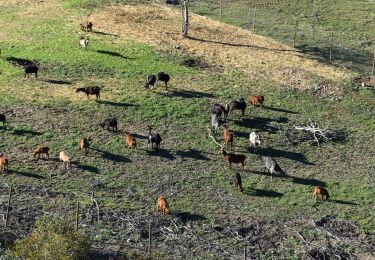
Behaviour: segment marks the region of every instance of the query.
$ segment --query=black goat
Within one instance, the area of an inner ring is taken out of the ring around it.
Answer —
[[[214,105],[213,103],[212,110],[212,114],[215,114],[219,117],[221,117],[222,114],[224,114],[224,118],[227,118],[228,114],[228,112],[229,112],[227,108],[220,104],[216,103]]]
[[[147,88],[151,89],[153,88],[156,81],[156,76],[154,75],[148,75],[147,80],[145,83],[144,87]]]
[[[247,106],[245,101],[242,97],[240,100],[231,101],[229,104],[229,111],[240,110],[242,111],[242,116],[244,116],[244,113]]]
[[[79,92],[85,92],[87,96],[88,100],[89,99],[89,95],[96,95],[96,100],[100,99],[100,92],[101,88],[97,86],[91,86],[93,87],[78,88],[76,89],[76,93]]]
[[[240,173],[237,169],[235,172],[234,178],[236,189],[237,189],[241,192],[243,192],[242,181]]]
[[[113,132],[118,131],[117,122],[117,120],[113,118],[108,118],[110,119],[106,119],[101,123],[100,124],[100,125],[104,130],[105,126],[108,131],[111,126]]]
[[[0,114],[0,122],[4,123],[3,124],[4,127],[6,120],[6,118],[4,114]]]
[[[34,64],[33,65],[29,65],[24,67],[24,77],[28,76],[28,74],[30,74],[34,73],[36,78],[37,76],[38,78],[38,72],[39,68]]]
[[[170,76],[169,75],[164,73],[165,72],[159,72],[157,75],[157,80],[159,81],[163,81],[165,84],[166,91],[167,89],[167,83],[169,82],[170,78]]]
[[[160,148],[160,144],[162,140],[162,139],[158,133],[154,134],[152,134],[152,127],[150,126],[148,126],[149,131],[148,140],[148,144],[152,143],[151,144],[151,147],[154,149],[158,150]],[[155,148],[154,146],[155,143]]]

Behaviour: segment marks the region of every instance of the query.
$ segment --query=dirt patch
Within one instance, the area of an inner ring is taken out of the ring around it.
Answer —
[[[361,75],[363,76],[355,77],[353,80],[354,83],[359,83],[363,85],[361,86],[366,86],[375,88],[375,76],[365,76]]]

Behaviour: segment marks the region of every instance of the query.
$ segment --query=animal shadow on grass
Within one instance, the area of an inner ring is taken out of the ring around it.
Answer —
[[[263,106],[263,108],[277,112],[287,113],[294,114],[300,114],[297,112],[285,109],[271,107],[269,106]]]
[[[262,131],[272,133],[276,133],[279,129],[275,127],[269,125],[270,121],[271,122],[276,120],[268,118],[260,117],[256,117],[252,118],[245,118],[241,120],[232,120],[236,122],[234,123],[240,126],[253,129],[257,131]]]
[[[300,162],[306,165],[316,165],[313,163],[308,162],[306,157],[301,153],[299,153],[287,151],[280,150],[269,147],[265,148],[257,149],[257,154],[261,156],[267,156],[279,158],[283,158]],[[248,150],[251,150],[249,147]]]
[[[111,55],[109,56],[119,57],[125,59],[131,59],[131,58],[124,56],[121,54],[116,52],[101,50],[97,50],[98,53],[102,54]]]
[[[83,171],[87,171],[93,173],[98,174],[99,172],[98,168],[94,166],[85,165],[75,162],[70,163],[76,165],[77,168],[83,170]]]
[[[214,96],[215,95],[203,92],[188,90],[174,90],[167,93],[164,93],[154,92],[160,95],[171,97],[192,98],[213,98]]]
[[[102,35],[112,36],[119,37],[119,35],[115,34],[108,33],[99,31],[92,31],[97,34]]]
[[[185,224],[190,221],[202,221],[206,220],[206,217],[202,216],[204,215],[197,214],[186,212],[177,212],[179,213],[175,213],[175,215],[179,220]]]
[[[38,136],[42,135],[43,133],[37,131],[31,130],[15,129],[14,131],[13,129],[13,134],[19,136],[23,136],[27,135]]]
[[[36,63],[32,61],[27,59],[13,57],[9,57],[5,59],[13,64],[21,66],[26,66],[33,65]]]
[[[9,170],[10,173],[12,173],[24,176],[24,177],[28,177],[38,179],[46,179],[46,177],[39,175],[31,173],[24,172],[13,170]]]
[[[157,150],[147,150],[148,155],[151,156],[158,156],[169,160],[173,160],[177,158],[167,150],[165,149],[159,149]]]
[[[44,81],[52,84],[61,85],[71,85],[72,83],[73,82],[62,80],[56,80],[48,79],[50,80],[46,80]]]
[[[110,160],[114,162],[118,162],[129,163],[133,162],[131,160],[123,156],[114,154],[107,151],[105,151],[98,149],[93,148],[91,149],[101,153],[102,158],[105,159]]]
[[[245,194],[254,196],[263,197],[268,197],[279,198],[285,195],[282,193],[277,192],[272,190],[256,189],[245,188],[244,191]]]
[[[353,202],[349,201],[337,200],[328,200],[334,203],[342,204],[345,205],[350,205],[357,206],[360,204]]]
[[[188,158],[199,160],[209,160],[209,158],[203,155],[202,152],[195,149],[190,149],[186,151],[178,151],[177,150],[176,155],[181,157],[181,159]]]
[[[326,187],[326,183],[322,181],[316,179],[304,178],[287,175],[283,177],[274,175],[272,175],[272,178],[284,178],[291,179],[294,183],[303,185],[314,186],[319,186]],[[267,176],[271,177],[271,174],[269,172],[263,171],[251,171],[249,172],[254,173],[260,175]]]
[[[116,107],[135,107],[139,105],[129,104],[131,103],[125,103],[117,102],[109,101],[97,100],[96,102],[100,104],[113,106]]]

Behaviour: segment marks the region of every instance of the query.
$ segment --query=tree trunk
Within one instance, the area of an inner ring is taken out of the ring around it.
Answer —
[[[184,37],[184,38],[188,36],[189,22],[188,4],[189,0],[184,0],[181,2],[182,8],[182,37]]]

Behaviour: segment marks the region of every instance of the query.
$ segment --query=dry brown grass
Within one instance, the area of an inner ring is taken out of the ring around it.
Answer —
[[[115,34],[151,45],[170,51],[177,45],[183,50],[193,55],[205,57],[209,62],[223,65],[227,69],[236,69],[256,74],[258,77],[275,80],[282,84],[295,86],[303,89],[314,82],[322,80],[335,81],[345,79],[351,76],[347,72],[315,60],[299,52],[291,47],[268,38],[257,35],[243,29],[206,18],[202,16],[191,14],[190,39],[183,39],[180,35],[180,10],[158,5],[109,7],[92,14],[89,19],[95,23],[95,29]],[[289,76],[282,72],[291,69],[299,72]]]

